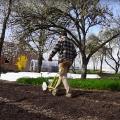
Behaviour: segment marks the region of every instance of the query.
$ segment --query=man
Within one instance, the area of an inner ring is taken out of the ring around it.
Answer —
[[[49,59],[47,60],[52,61],[52,59],[57,52],[59,54],[58,58],[59,68],[59,78],[54,90],[53,90],[52,94],[55,95],[58,87],[61,83],[62,82],[66,91],[66,97],[71,97],[70,89],[69,85],[67,81],[67,74],[74,60],[77,55],[76,50],[73,43],[67,38],[67,34],[66,32],[62,32],[60,38],[60,39],[53,49],[50,55],[49,54]]]

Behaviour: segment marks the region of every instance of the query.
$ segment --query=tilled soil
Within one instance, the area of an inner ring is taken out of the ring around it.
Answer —
[[[0,120],[120,120],[120,92],[104,91],[94,91],[72,90],[73,98],[67,98],[63,95],[59,96],[52,96],[50,92],[46,91],[47,92],[43,92],[40,86],[22,85],[16,83],[6,82],[7,81],[0,80]]]

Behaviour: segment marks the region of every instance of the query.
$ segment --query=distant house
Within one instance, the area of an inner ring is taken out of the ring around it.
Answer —
[[[2,53],[1,62],[2,71],[4,72],[7,71],[19,71],[19,70],[16,64],[18,60],[19,57],[23,55],[27,57],[27,63],[25,69],[22,71],[29,71],[30,65],[30,61],[33,59],[37,59],[38,55],[37,57],[37,54],[29,50],[30,49],[23,50],[18,47],[18,45],[11,42],[4,42]]]
[[[10,42],[4,42],[2,53],[1,63],[2,69],[3,72],[12,71],[19,71],[19,70],[16,64],[20,56],[24,56],[23,55],[27,57],[27,63],[23,71],[26,71],[37,72],[38,68],[38,57],[37,53],[34,52],[27,48],[28,49],[21,49],[21,47],[14,43]],[[41,71],[44,72],[58,72],[58,61],[51,61],[43,60]]]

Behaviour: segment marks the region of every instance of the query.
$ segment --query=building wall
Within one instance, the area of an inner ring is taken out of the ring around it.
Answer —
[[[32,59],[37,59],[38,56],[35,53],[28,50],[27,51],[25,50],[20,50],[16,44],[8,42],[5,42],[3,47],[1,61],[1,65],[3,73],[5,71],[19,71],[17,66],[16,64],[18,60],[18,59],[21,55],[25,55],[27,58],[27,63],[25,69],[22,71],[29,71],[30,65],[31,58]]]

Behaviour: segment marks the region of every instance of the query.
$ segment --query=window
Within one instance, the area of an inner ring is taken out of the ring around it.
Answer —
[[[9,59],[5,58],[4,61],[7,65],[9,63]]]

